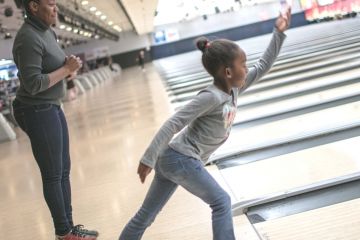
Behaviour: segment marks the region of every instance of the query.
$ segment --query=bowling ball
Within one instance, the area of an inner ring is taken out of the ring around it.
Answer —
[[[5,7],[4,15],[7,17],[12,17],[13,15],[13,9],[11,7],[7,7],[6,9]]]

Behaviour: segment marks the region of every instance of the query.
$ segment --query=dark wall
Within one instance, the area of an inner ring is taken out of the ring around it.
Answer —
[[[145,54],[145,62],[149,62],[151,60],[150,53],[144,49],[139,49],[137,50],[136,50],[119,54],[115,55],[112,56],[113,60],[114,63],[118,63],[123,68],[125,68],[133,66],[138,65],[137,58],[141,50],[144,50]]]
[[[259,22],[234,28],[221,31],[205,35],[210,38],[224,38],[236,41],[257,36],[273,32],[274,25],[275,23],[275,18],[267,21]],[[195,41],[199,36],[194,37],[162,45],[154,46],[151,49],[151,53],[152,59],[157,59],[191,51],[195,50]],[[305,20],[304,12],[301,13],[293,14],[292,17],[291,27],[296,27],[303,26],[309,23]]]
[[[275,19],[269,19],[271,20],[264,21],[242,26],[221,31],[205,35],[210,38],[224,38],[236,41],[257,36],[273,32],[274,25],[275,23]],[[148,61],[158,59],[175,55],[195,50],[195,40],[198,36],[178,41],[156,46],[152,46],[150,52],[145,51],[146,53],[146,60]],[[113,56],[113,61],[119,63],[123,69],[124,68],[132,66],[137,65],[136,59],[139,51],[144,49],[140,49],[133,51],[124,53]],[[292,21],[291,26],[292,28],[307,25],[308,23],[303,12],[292,15]]]

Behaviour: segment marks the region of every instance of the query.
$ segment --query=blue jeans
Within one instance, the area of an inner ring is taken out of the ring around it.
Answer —
[[[55,228],[56,235],[64,235],[70,232],[73,225],[71,199],[71,190],[69,177],[70,173],[69,136],[66,120],[63,112],[60,107],[52,104],[30,105],[15,100],[13,104],[14,110],[14,116],[20,127],[29,137],[34,157],[40,169],[43,186],[43,193],[47,204],[50,210],[53,220]]]
[[[235,240],[233,225],[231,207],[231,200],[229,196],[219,185],[207,171],[199,160],[189,157],[168,148],[158,160],[155,169],[155,176],[153,181],[141,208],[126,226],[120,236],[119,240],[137,240],[141,239],[147,227],[151,225],[157,215],[175,191],[179,185],[186,189],[191,193],[200,198],[212,208],[212,218],[213,240]],[[175,219],[174,222],[168,224],[176,224]],[[197,215],[194,212],[194,217]]]

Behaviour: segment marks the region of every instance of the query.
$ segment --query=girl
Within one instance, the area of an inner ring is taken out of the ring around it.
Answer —
[[[290,24],[291,12],[290,7],[284,15],[280,15],[277,20],[272,39],[269,46],[260,60],[259,60],[249,72],[246,65],[246,56],[244,52],[238,45],[231,41],[222,39],[211,42],[205,38],[197,40],[197,47],[203,52],[202,63],[209,74],[213,76],[214,83],[202,91],[188,104],[180,110],[165,123],[155,137],[142,158],[138,168],[138,173],[143,183],[151,170],[155,168],[155,176],[143,204],[140,209],[127,225],[120,236],[119,240],[140,240],[148,226],[153,222],[155,218],[179,185],[183,187],[191,193],[200,198],[211,207],[212,211],[213,240],[235,240],[233,227],[230,197],[219,185],[205,169],[201,161],[205,162],[214,151],[225,142],[229,135],[237,109],[237,101],[238,95],[263,76],[270,69],[278,54],[285,38],[284,32]],[[188,127],[172,140],[173,136],[188,125]]]

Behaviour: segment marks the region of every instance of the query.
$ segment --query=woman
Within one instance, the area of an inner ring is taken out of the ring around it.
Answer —
[[[19,70],[18,76],[20,81],[20,86],[13,104],[15,118],[21,128],[30,138],[33,154],[40,169],[43,185],[43,191],[46,202],[50,210],[55,228],[56,239],[73,240],[95,240],[99,234],[95,231],[88,231],[81,225],[74,226],[72,216],[70,179],[69,181],[70,169],[69,138],[67,124],[64,114],[60,107],[60,100],[64,95],[65,79],[71,80],[75,76],[77,71],[82,65],[81,60],[73,56],[67,57],[57,43],[57,38],[51,27],[56,23],[58,11],[55,0],[22,0],[26,11],[27,18],[17,34],[13,48],[13,54],[14,60]]]

